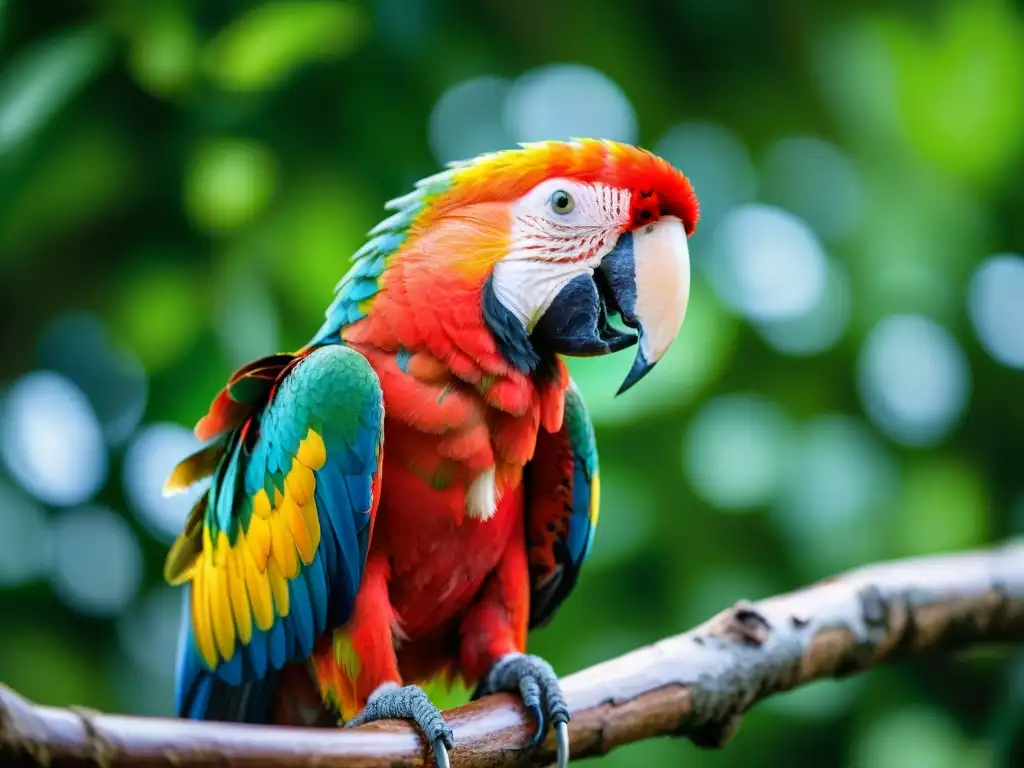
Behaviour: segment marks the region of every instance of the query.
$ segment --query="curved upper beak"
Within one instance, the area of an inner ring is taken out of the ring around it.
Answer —
[[[617,394],[623,393],[643,377],[663,355],[678,333],[684,318],[689,297],[690,269],[686,232],[681,219],[666,215],[653,223],[622,234],[614,247],[603,259],[593,275],[580,274],[564,285],[553,302],[533,329],[534,336],[543,338],[557,353],[582,356],[602,355],[639,343],[636,358]],[[619,313],[624,324],[638,331],[636,337],[611,326],[607,317]]]
[[[636,359],[617,393],[622,394],[648,373],[664,354],[680,330],[687,309],[690,284],[690,262],[685,227],[679,218],[666,216],[653,223],[623,234],[614,248],[602,261],[599,270],[606,278],[610,293],[625,324],[639,332],[639,343]]]

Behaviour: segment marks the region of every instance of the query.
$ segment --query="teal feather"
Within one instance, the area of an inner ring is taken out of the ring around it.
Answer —
[[[563,425],[559,433],[552,435],[542,431],[538,436],[536,455],[550,462],[569,448],[572,458],[566,474],[558,473],[557,481],[571,489],[569,503],[551,503],[548,499],[560,500],[554,488],[536,488],[527,507],[528,531],[538,528],[546,532],[536,541],[531,541],[531,548],[539,543],[553,548],[531,570],[530,627],[540,626],[547,622],[574,587],[578,574],[590,551],[596,526],[591,519],[591,503],[595,480],[599,471],[597,446],[593,426],[576,385],[572,381],[565,393]],[[565,534],[550,539],[547,530],[565,530]],[[532,470],[532,462],[525,467],[528,477]],[[552,558],[555,566],[551,571]]]
[[[239,429],[233,434],[213,480],[204,524],[211,532],[238,529],[240,520],[251,520],[253,496],[263,489],[271,500],[284,488],[301,441],[313,427],[323,439],[327,457],[323,466],[314,472],[314,492],[321,529],[320,543],[309,566],[301,566],[298,576],[288,582],[290,609],[287,617],[277,616],[266,633],[254,627],[249,644],[243,646],[239,639],[230,661],[222,661],[211,671],[199,653],[190,619],[179,648],[177,709],[180,715],[200,719],[237,710],[253,717],[240,698],[252,683],[271,679],[288,662],[299,662],[310,654],[318,635],[349,620],[367,552],[373,485],[383,433],[383,404],[379,380],[367,361],[355,350],[338,344],[310,350],[279,382],[272,401],[264,406],[245,450]],[[207,682],[212,675],[218,683]]]

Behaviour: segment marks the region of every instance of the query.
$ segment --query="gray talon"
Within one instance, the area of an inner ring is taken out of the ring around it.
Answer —
[[[380,689],[371,696],[363,710],[345,725],[355,727],[371,722],[388,719],[402,719],[414,721],[424,733],[428,741],[433,747],[439,768],[450,768],[450,762],[447,750],[453,748],[454,740],[452,732],[445,722],[441,713],[432,703],[424,691],[418,687],[411,685],[402,687],[392,685]]]
[[[525,706],[537,720],[537,730],[532,741],[535,745],[542,740],[549,726],[553,724],[556,730],[558,768],[566,768],[569,760],[569,744],[567,724],[569,717],[569,711],[556,674],[548,662],[536,656],[515,654],[501,659],[492,669],[482,686],[481,695],[502,691],[519,692]]]
[[[438,768],[451,768],[451,764],[444,740],[440,738],[432,741]]]
[[[567,768],[569,760],[569,740],[567,722],[559,722],[555,725],[557,745],[557,768]]]

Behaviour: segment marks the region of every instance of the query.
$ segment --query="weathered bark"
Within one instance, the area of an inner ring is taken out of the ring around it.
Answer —
[[[681,735],[704,747],[722,746],[735,732],[743,714],[760,699],[816,679],[842,676],[904,657],[976,644],[1024,641],[1024,544],[1023,540],[994,550],[923,558],[869,566],[794,592],[753,603],[740,602],[695,629],[564,678],[564,689],[572,711],[570,734],[573,758],[604,753],[617,746],[658,735]],[[432,765],[422,740],[407,723],[387,722],[350,730],[274,728],[128,717],[36,706],[0,686],[0,765],[98,763],[103,765],[336,766],[367,768]],[[547,765],[553,758],[553,737],[536,748],[526,747],[533,726],[514,696],[499,695],[446,712],[456,738],[452,765],[482,767]]]

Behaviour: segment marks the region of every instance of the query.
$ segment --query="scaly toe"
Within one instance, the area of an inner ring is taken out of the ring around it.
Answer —
[[[401,687],[395,684],[380,688],[371,696],[363,710],[345,725],[353,727],[384,719],[402,719],[414,721],[424,733],[428,742],[433,746],[439,768],[449,768],[450,763],[447,751],[455,745],[452,732],[445,722],[441,713],[421,688],[412,685]]]
[[[558,738],[558,764],[560,768],[567,764],[569,755],[567,723],[569,719],[569,711],[556,674],[548,662],[536,656],[519,654],[513,654],[503,658],[493,667],[484,684],[484,691],[488,693],[500,691],[519,691],[525,707],[536,718],[537,730],[532,741],[536,744],[542,741],[550,725],[555,725]]]

